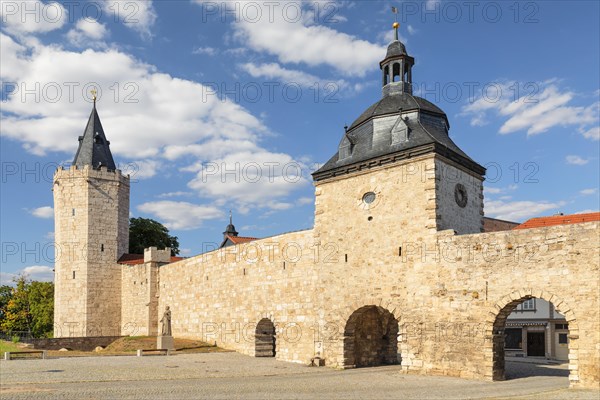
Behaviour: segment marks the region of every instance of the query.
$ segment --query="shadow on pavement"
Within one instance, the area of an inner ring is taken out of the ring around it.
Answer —
[[[568,379],[569,371],[565,364],[561,365],[527,363],[507,361],[505,365],[505,376],[506,380],[518,379],[536,376],[547,376],[564,377]]]

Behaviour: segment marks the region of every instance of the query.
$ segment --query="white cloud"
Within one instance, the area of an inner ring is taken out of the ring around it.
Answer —
[[[201,226],[204,221],[223,217],[223,212],[219,209],[215,207],[198,205],[186,202],[164,201],[142,203],[136,208],[142,212],[153,215],[163,222],[167,228],[177,230],[186,230],[195,229]]]
[[[192,54],[203,55],[213,56],[213,55],[217,54],[218,51],[215,48],[206,46],[207,47],[199,47],[195,48],[192,52]]]
[[[23,269],[22,272],[32,280],[37,281],[54,281],[54,273],[52,268],[48,266],[30,266]]]
[[[598,193],[598,189],[596,188],[591,188],[589,189],[585,189],[580,191],[580,194],[585,195],[592,195]]]
[[[71,29],[67,34],[67,38],[72,45],[79,47],[101,47],[105,45],[103,41],[106,37],[108,33],[105,25],[93,19],[82,18],[76,23],[75,28]]]
[[[498,194],[503,194],[512,191],[516,190],[519,186],[514,184],[506,187],[491,187],[485,186],[484,189],[484,195],[491,194],[489,195]]]
[[[568,155],[567,157],[566,155],[566,160],[567,164],[576,165],[584,165],[590,162],[589,161],[589,160],[576,155]]]
[[[288,203],[279,201],[278,199],[285,198],[292,192],[308,184],[306,166],[284,153],[273,153],[259,150],[254,152],[242,152],[230,154],[222,158],[198,166],[196,177],[187,186],[197,191],[202,196],[211,198],[222,202],[226,201],[235,203],[239,212],[246,213],[253,207],[277,210],[286,209]]]
[[[42,98],[38,101],[22,101],[20,92],[12,93],[2,107],[2,136],[21,143],[30,154],[42,155],[55,150],[73,155],[77,147],[77,138],[83,130],[91,108],[89,100],[82,97],[92,88],[100,89],[97,107],[114,156],[123,163],[133,166],[120,169],[138,179],[154,177],[164,165],[163,158],[173,161],[182,157],[191,158],[191,165],[182,171],[198,172],[202,164],[214,160],[235,160],[236,155],[253,154],[263,160],[294,160],[290,155],[271,152],[261,146],[261,140],[271,134],[261,120],[239,105],[228,99],[218,98],[213,89],[193,81],[181,79],[159,72],[154,66],[142,63],[128,54],[113,48],[100,50],[68,51],[56,45],[48,46],[40,44],[23,46],[1,32],[0,37],[12,52],[7,58],[10,65],[18,66],[12,79],[27,88],[55,84],[62,88],[62,95],[55,102]],[[275,207],[297,186],[289,184],[280,184],[270,197]],[[234,185],[225,189],[211,189],[203,192],[209,198],[224,190],[228,193],[236,190]],[[66,83],[75,84],[72,98]],[[115,99],[115,81],[118,85],[120,95]],[[127,160],[140,160],[127,164]],[[255,200],[245,205],[259,203]]]
[[[284,68],[277,63],[264,63],[259,65],[252,63],[247,63],[240,66],[253,77],[258,78],[262,78],[273,79],[287,83],[295,83],[304,87],[314,87],[316,83],[320,88],[329,83],[338,86],[336,87],[346,86],[346,82],[342,80],[334,81],[326,81],[313,75],[297,70],[292,70]]]
[[[160,194],[156,197],[161,198],[169,198],[176,197],[189,196],[193,194],[191,192],[177,191],[175,192],[169,192]]]
[[[53,207],[49,206],[43,206],[45,207],[40,207],[29,211],[31,215],[35,216],[36,217],[45,219],[49,219],[54,217],[54,212]]]
[[[156,175],[157,171],[162,167],[162,163],[156,160],[139,160],[137,161],[133,161],[127,164],[125,168],[121,168],[123,174],[130,174],[130,179],[133,181],[140,179],[147,179],[152,177]]]
[[[0,272],[0,284],[5,285],[10,285],[12,286],[14,282],[13,279],[18,277],[20,275],[25,275],[29,279],[33,281],[50,282],[54,281],[54,273],[52,268],[48,266],[39,266],[29,266],[17,271],[13,273],[4,272]]]
[[[309,66],[327,65],[335,69],[344,76],[364,76],[368,70],[376,68],[378,63],[385,53],[385,47],[357,38],[353,36],[316,23],[320,19],[314,17],[314,10],[308,2],[285,2],[295,5],[300,12],[300,18],[285,17],[281,4],[277,5],[271,11],[267,6],[257,2],[255,7],[260,7],[258,19],[255,15],[248,15],[241,6],[234,10],[233,3],[222,3],[224,7],[230,7],[238,14],[234,24],[235,38],[253,50],[270,54],[275,56],[283,63],[305,64]]]
[[[157,18],[156,12],[153,6],[152,0],[106,0],[102,2],[104,11],[111,17],[119,20],[127,27],[137,32],[145,39],[150,39],[153,35],[151,30]]]
[[[499,133],[507,134],[519,131],[526,131],[528,136],[543,133],[554,127],[575,127],[585,138],[594,139],[594,128],[589,128],[599,122],[598,109],[599,103],[595,103],[586,107],[572,105],[572,100],[577,96],[573,92],[561,90],[556,83],[556,79],[544,82],[537,83],[531,88],[532,92],[514,100],[515,85],[521,85],[517,82],[499,83],[488,86],[488,92],[462,108],[461,115],[470,117],[472,126],[481,126],[487,124],[489,119],[489,113],[495,113],[498,117],[506,119],[500,128]]]
[[[0,34],[0,55],[1,59],[0,78],[5,81],[12,82],[16,81],[19,76],[23,73],[23,71],[28,65],[24,55],[26,54],[27,48],[17,43],[9,35]]]
[[[314,203],[314,199],[310,197],[303,197],[296,200],[296,205],[300,206],[305,205],[312,204]]]
[[[407,30],[410,35],[414,35],[418,32],[413,26],[409,24],[407,27]]]
[[[18,52],[12,57],[12,64],[20,63],[20,69],[14,72],[16,80],[21,87],[31,88],[48,85],[57,85],[62,95],[54,102],[43,97],[38,101],[22,101],[21,92],[14,93],[4,104],[1,111],[18,115],[3,115],[2,135],[24,143],[24,147],[32,154],[44,154],[48,151],[62,151],[73,155],[77,147],[77,136],[81,134],[91,108],[90,100],[81,97],[87,93],[84,88],[99,88],[98,110],[108,138],[119,138],[110,144],[115,157],[124,154],[132,158],[147,158],[159,154],[164,146],[184,146],[207,141],[244,140],[255,143],[267,129],[259,120],[242,107],[228,100],[220,100],[211,89],[196,82],[175,78],[157,71],[153,66],[139,62],[129,55],[114,49],[99,51],[88,49],[80,53],[65,50],[56,46],[39,46],[31,49],[32,55],[26,56]],[[74,85],[74,97],[70,96],[68,83]],[[115,81],[118,85],[119,95],[115,100]],[[10,39],[1,34],[3,43],[10,43]],[[13,51],[19,51],[19,47],[12,45]],[[38,131],[44,131],[44,135],[38,135]]]
[[[539,202],[531,201],[512,201],[512,202],[500,200],[485,200],[485,212],[486,216],[512,221],[520,221],[540,215],[545,212],[550,210],[554,210],[565,205],[566,203],[562,201],[558,202],[551,202],[543,201]]]
[[[586,131],[581,132],[585,138],[597,141],[600,140],[600,126],[595,126],[597,127],[593,127]]]
[[[598,209],[586,209],[579,211],[574,214],[581,214],[594,213],[599,212]]]
[[[51,2],[45,3],[38,0],[29,0],[27,1],[4,1],[0,2],[0,19],[2,20],[3,28],[8,32],[17,35],[23,35],[49,32],[61,28],[67,20],[68,15],[67,11],[62,5],[57,2]]]

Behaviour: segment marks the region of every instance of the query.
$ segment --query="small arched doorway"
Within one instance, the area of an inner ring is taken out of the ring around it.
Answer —
[[[262,318],[257,325],[255,333],[255,357],[275,357],[276,353],[276,348],[275,327],[272,321],[267,318]]]
[[[344,333],[344,368],[370,367],[374,366],[398,364],[398,321],[392,313],[382,307],[372,305],[362,307],[354,312],[347,321]]]
[[[539,376],[568,376],[571,382],[577,381],[576,335],[572,335],[572,329],[577,330],[576,323],[569,308],[565,306],[566,312],[562,315],[552,302],[529,295],[521,297],[511,296],[512,300],[500,309],[493,323],[491,344],[493,357],[492,370],[492,380],[501,380]],[[559,364],[564,361],[563,369],[550,369],[546,364],[548,360],[552,360],[552,364]],[[528,359],[527,368],[523,367],[522,360]],[[570,364],[567,369],[566,361],[570,359]]]

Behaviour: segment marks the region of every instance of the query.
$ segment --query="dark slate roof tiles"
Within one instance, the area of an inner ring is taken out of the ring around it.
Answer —
[[[79,139],[79,147],[72,164],[81,167],[87,165],[97,169],[103,166],[112,171],[116,170],[116,166],[109,146],[110,142],[106,139],[98,113],[94,105],[83,135]]]

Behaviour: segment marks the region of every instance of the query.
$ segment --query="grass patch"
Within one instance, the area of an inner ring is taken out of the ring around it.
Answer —
[[[16,344],[11,342],[2,340],[1,342],[0,340],[0,352],[3,356],[5,352],[7,352],[22,351],[22,347],[20,347]]]

